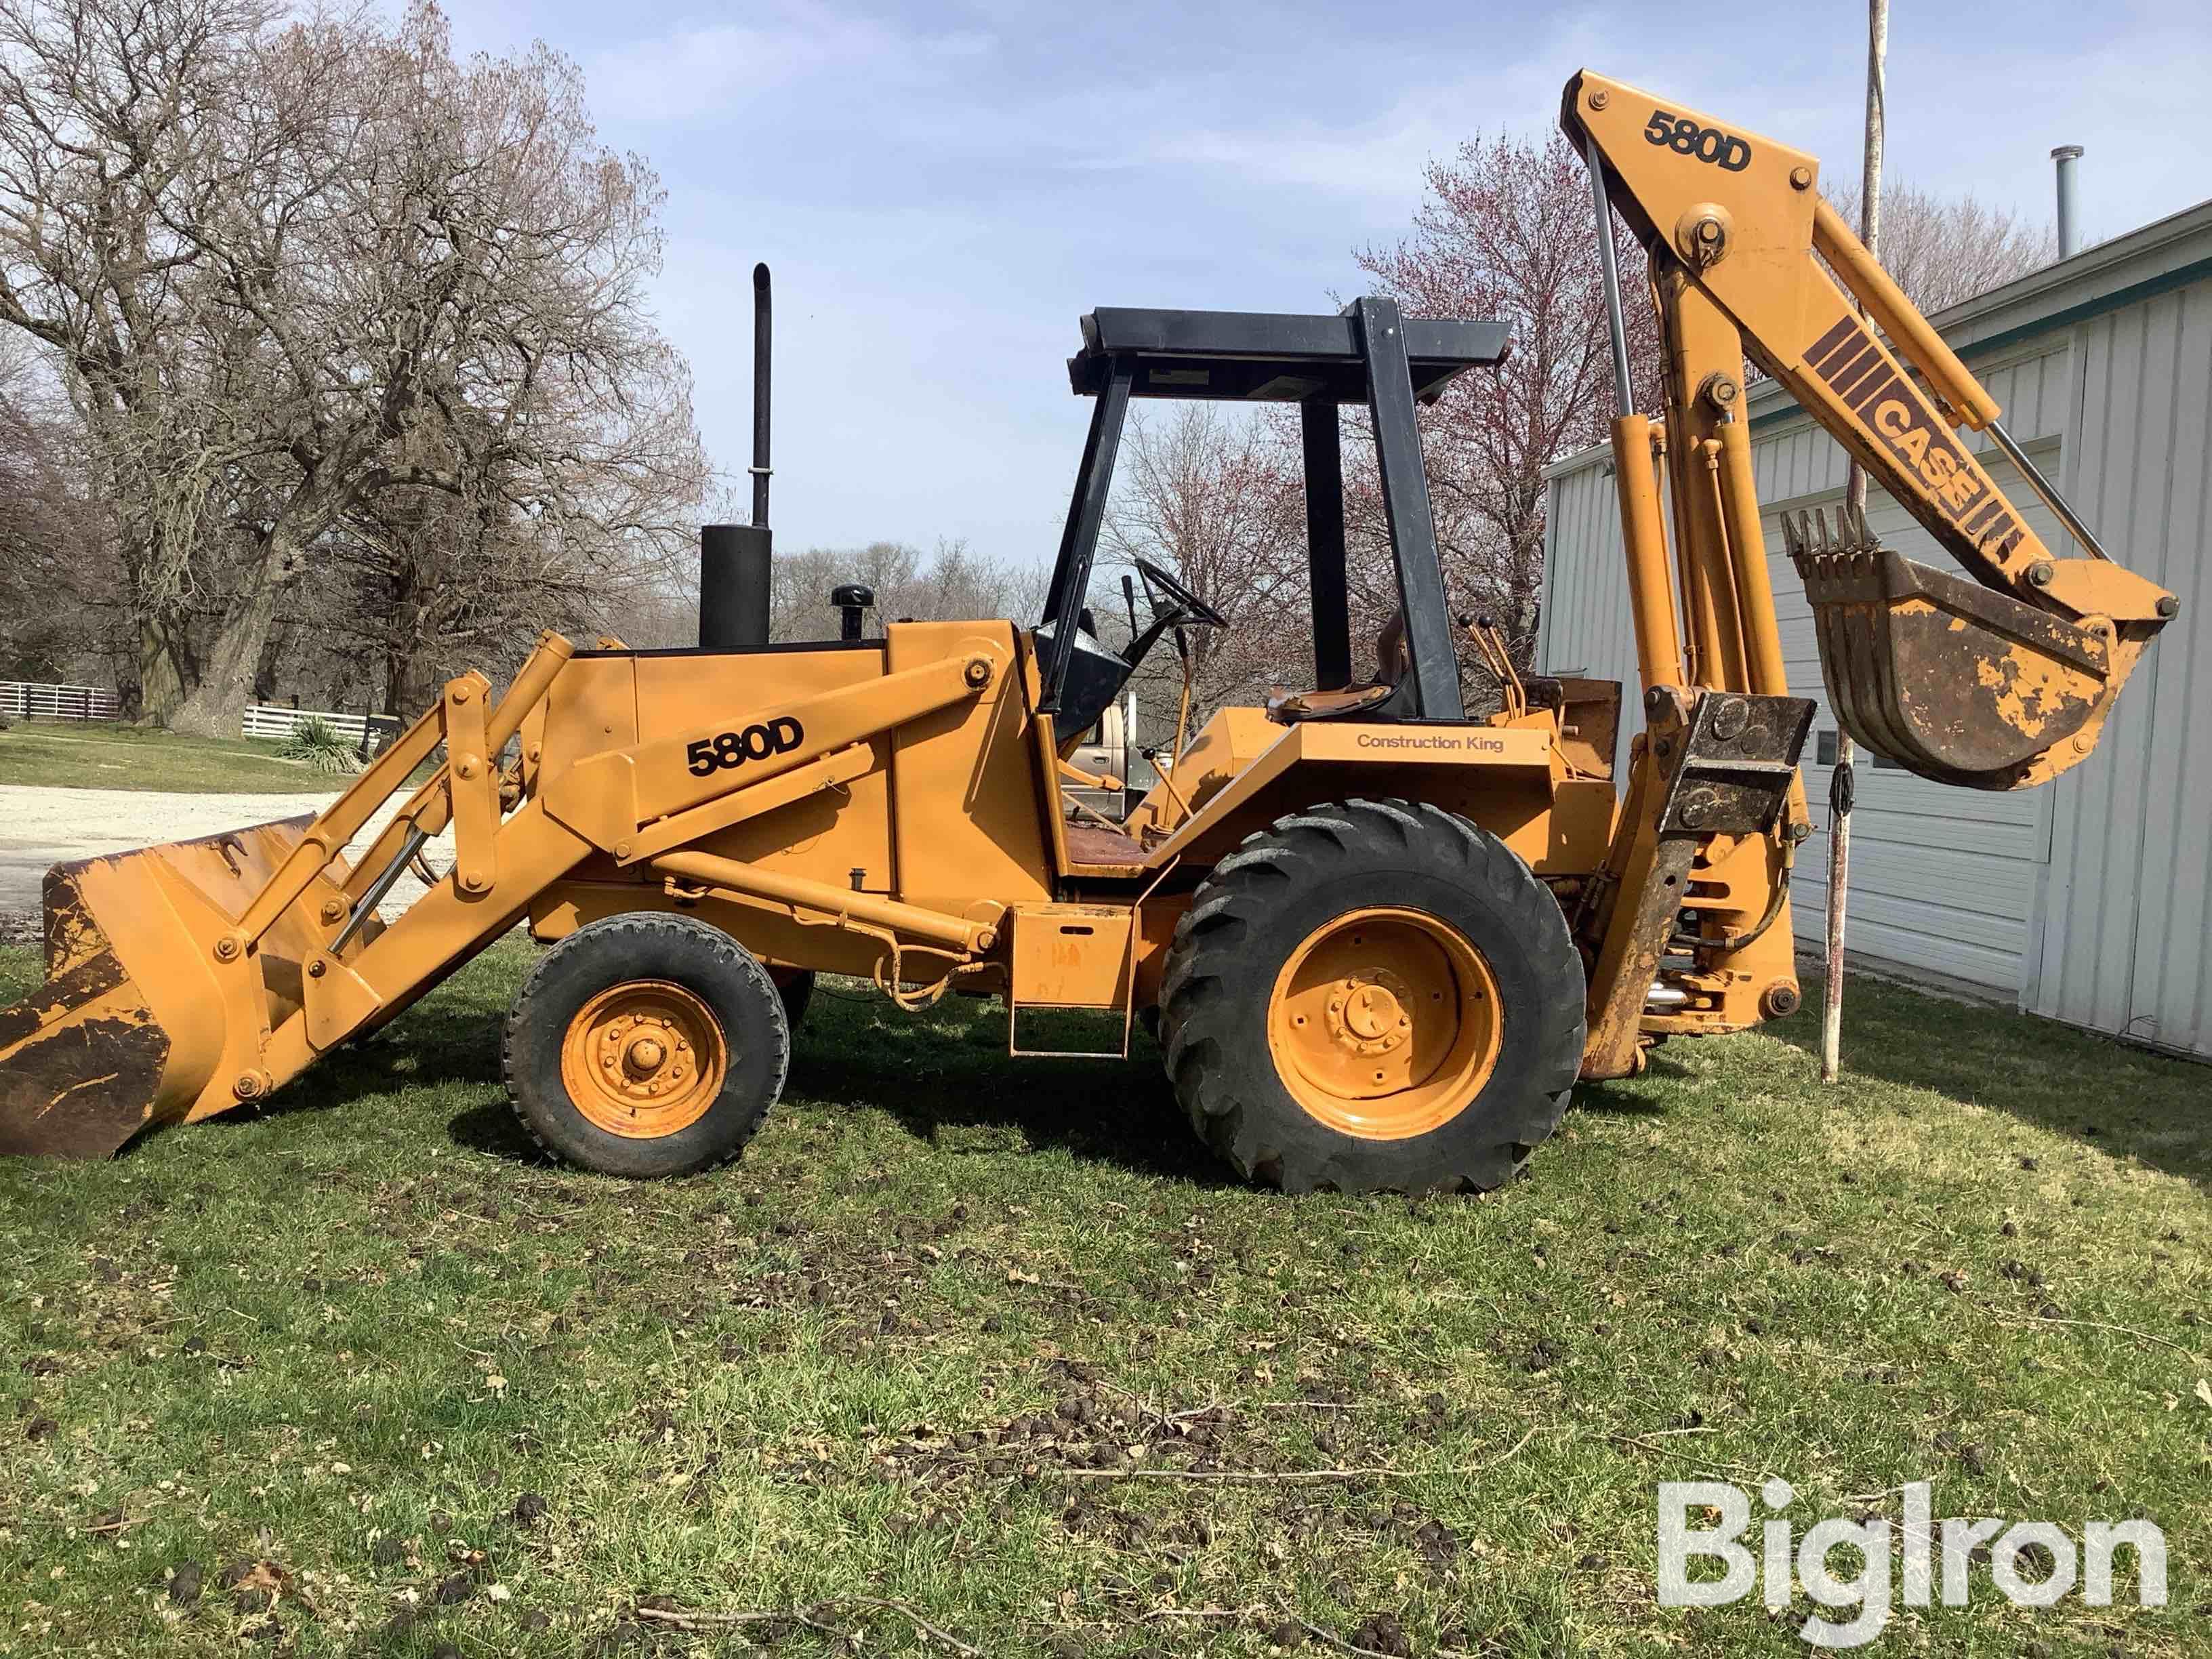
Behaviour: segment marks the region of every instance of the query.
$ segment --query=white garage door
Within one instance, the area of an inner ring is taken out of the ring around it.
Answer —
[[[1937,785],[1859,751],[1853,827],[1847,949],[2014,994],[2019,992],[2050,850],[2047,790],[1993,793]],[[1817,833],[1800,849],[1793,877],[1793,918],[1800,941],[1816,943],[1822,933],[1827,863],[1828,769],[1819,740],[1837,728],[1826,705],[1812,617],[1793,566],[1778,553],[1772,568],[1783,646],[1792,691],[1820,702],[1803,773]],[[1917,562],[1949,573],[1959,568],[1902,509],[1875,489],[1869,495],[1869,527],[1884,544]],[[2065,544],[2050,514],[2008,462],[1978,456],[2029,524],[2057,550]],[[2056,473],[2057,445],[2037,446],[2033,458],[2048,476]],[[1770,550],[1783,546],[1776,515],[1769,514],[1765,523]],[[1834,510],[1839,494],[1799,503]]]

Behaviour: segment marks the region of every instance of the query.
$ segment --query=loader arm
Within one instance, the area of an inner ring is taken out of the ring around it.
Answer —
[[[1832,704],[1853,735],[1925,776],[1990,789],[2039,784],[2087,755],[2110,706],[2145,647],[2179,609],[2173,594],[2112,562],[2002,427],[1996,403],[1819,193],[1814,157],[1587,70],[1567,82],[1561,125],[1601,173],[1607,195],[1648,251],[1669,361],[1665,443],[1680,541],[1721,534],[1697,503],[1700,450],[1747,490],[1748,455],[1737,411],[1741,355],[1765,368],[1988,593],[1872,546],[1860,525],[1785,526],[1817,615]],[[1736,586],[1694,547],[1682,555],[1688,659],[1700,684],[1756,678],[1755,642],[1771,631],[1771,599]],[[2043,542],[1959,434],[1987,431],[2083,550],[2063,557]]]

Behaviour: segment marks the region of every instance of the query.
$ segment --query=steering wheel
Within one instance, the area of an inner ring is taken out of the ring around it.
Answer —
[[[1158,600],[1153,592],[1155,586],[1172,600],[1178,613],[1169,625],[1225,628],[1230,625],[1226,617],[1189,591],[1180,580],[1150,561],[1139,556],[1132,561],[1146,586],[1148,599],[1158,609]]]

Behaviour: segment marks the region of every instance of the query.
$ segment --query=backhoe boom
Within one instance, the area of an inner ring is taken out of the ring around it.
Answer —
[[[1588,70],[1568,82],[1561,124],[1601,172],[1600,186],[1650,254],[1654,294],[1670,357],[1666,431],[1692,672],[1699,684],[1742,687],[1747,652],[1773,632],[1765,597],[1722,582],[1729,567],[1704,544],[1739,527],[1682,498],[1698,494],[1698,459],[1718,469],[1720,491],[1748,488],[1748,446],[1733,433],[1744,356],[1768,372],[1996,602],[1868,543],[1858,526],[1792,536],[1792,547],[1820,619],[1831,702],[1852,733],[1923,775],[1984,788],[2014,788],[2042,781],[2082,758],[2142,651],[2179,610],[2173,594],[2112,562],[2000,423],[1998,405],[1819,193],[1814,157]],[[1960,434],[1987,430],[2086,550],[2060,557],[2010,501]],[[1737,536],[1731,563],[1741,571],[1746,550]]]

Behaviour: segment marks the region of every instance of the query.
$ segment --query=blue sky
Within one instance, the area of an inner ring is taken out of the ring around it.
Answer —
[[[694,365],[701,424],[720,465],[742,467],[750,441],[750,266],[769,260],[778,290],[775,526],[782,547],[961,537],[993,557],[1049,560],[1089,407],[1068,394],[1063,366],[1081,313],[1099,303],[1316,310],[1358,287],[1352,250],[1401,234],[1419,200],[1421,165],[1474,131],[1550,125],[1566,76],[1585,64],[1821,155],[1828,173],[1856,178],[1863,70],[1863,9],[1853,4],[1770,7],[1218,4],[870,4],[839,0],[701,6],[452,0],[457,46],[507,52],[540,37],[581,63],[605,138],[649,157],[667,186],[668,261],[657,295],[663,326]],[[2198,0],[2158,5],[1899,4],[1893,10],[1889,88],[1891,176],[2047,213],[2053,144],[2081,143],[2086,234],[2105,239],[2212,195],[2212,151],[2199,94],[2212,80],[2212,13]]]

